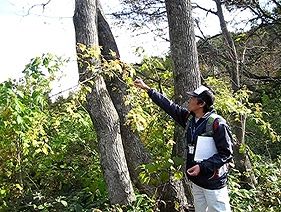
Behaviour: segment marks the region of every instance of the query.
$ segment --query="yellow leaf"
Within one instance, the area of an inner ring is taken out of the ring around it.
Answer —
[[[16,184],[16,186],[20,191],[23,190],[22,186],[20,184]]]

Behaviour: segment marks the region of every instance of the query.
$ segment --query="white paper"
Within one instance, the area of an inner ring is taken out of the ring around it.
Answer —
[[[215,154],[217,153],[217,149],[215,145],[214,139],[212,137],[202,136],[198,136],[195,153],[194,160],[200,162],[211,157]]]

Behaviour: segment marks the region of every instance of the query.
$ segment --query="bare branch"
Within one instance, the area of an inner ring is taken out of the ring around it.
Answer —
[[[46,3],[36,4],[30,7],[27,12],[26,16],[30,14],[30,12],[33,8],[41,6],[40,7],[42,6],[43,9],[43,13],[47,4],[48,5],[51,1],[52,0],[48,0]]]
[[[193,5],[196,5],[192,7],[197,8],[198,8],[206,12],[208,13],[206,14],[210,13],[216,15],[217,15],[217,12],[214,11],[210,9],[205,9],[207,8],[202,7],[196,3],[193,3]]]

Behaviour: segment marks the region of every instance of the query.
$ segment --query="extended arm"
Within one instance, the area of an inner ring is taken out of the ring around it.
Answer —
[[[161,94],[153,89],[152,89],[141,80],[135,80],[135,85],[147,91],[149,96],[152,100],[155,103],[161,108],[168,114],[177,122],[182,126],[185,127],[186,122],[186,118],[188,113],[187,109],[182,107],[178,105]]]

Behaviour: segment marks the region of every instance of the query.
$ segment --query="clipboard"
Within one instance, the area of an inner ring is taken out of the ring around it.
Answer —
[[[215,145],[215,141],[214,141],[213,137],[202,136],[198,136],[197,141],[195,153],[194,157],[194,161],[200,162],[211,157],[215,154],[218,153],[217,149]]]

